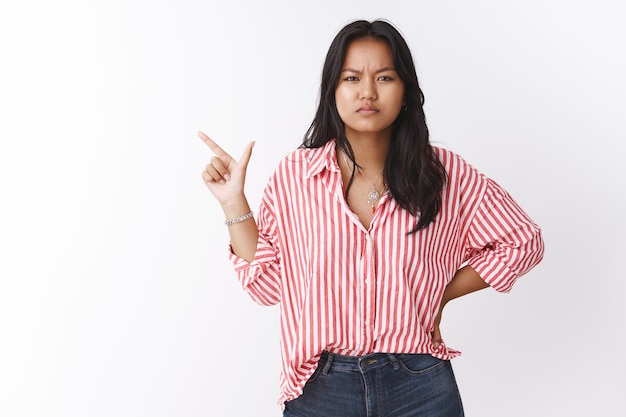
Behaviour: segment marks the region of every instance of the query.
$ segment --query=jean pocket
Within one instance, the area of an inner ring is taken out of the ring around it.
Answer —
[[[445,365],[446,361],[427,354],[406,354],[402,355],[398,355],[397,358],[401,368],[410,375],[422,375],[435,370]]]
[[[322,369],[324,364],[321,360],[314,371],[308,379],[306,383],[306,384],[310,384],[316,381],[321,374],[322,373]]]

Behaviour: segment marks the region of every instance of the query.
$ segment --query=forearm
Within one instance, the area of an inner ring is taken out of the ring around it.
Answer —
[[[442,306],[451,300],[488,287],[489,286],[472,267],[468,265],[458,270],[454,277],[446,287],[442,299]]]
[[[243,259],[249,262],[253,260],[256,253],[259,232],[257,225],[253,217],[243,221],[233,224],[228,227],[232,249],[234,254]],[[242,197],[222,207],[226,219],[229,220],[250,212],[250,207],[245,197]]]

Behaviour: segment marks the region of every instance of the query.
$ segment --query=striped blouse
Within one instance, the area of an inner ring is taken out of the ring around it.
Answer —
[[[281,344],[282,365],[279,405],[298,397],[324,350],[343,355],[363,355],[375,352],[408,353],[426,353],[444,359],[451,359],[461,353],[442,345],[435,351],[430,335],[444,289],[462,265],[467,263],[491,286],[499,292],[509,292],[518,277],[527,272],[540,261],[543,255],[543,242],[539,228],[523,211],[507,192],[451,151],[434,147],[448,174],[448,181],[442,193],[442,207],[434,222],[414,234],[408,234],[418,220],[386,194],[381,197],[368,231],[346,204],[342,188],[341,172],[336,159],[335,142],[331,141],[322,148],[296,150],[283,159],[269,180],[263,195],[257,217],[259,237],[256,255],[250,263],[230,253],[230,257],[241,284],[253,300],[263,305],[280,304]]]

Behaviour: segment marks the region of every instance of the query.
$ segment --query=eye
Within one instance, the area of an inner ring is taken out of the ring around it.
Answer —
[[[344,77],[344,81],[358,81],[358,78],[355,76],[349,76],[345,78]]]
[[[385,76],[387,75],[378,77],[378,81],[393,81],[393,78],[390,76]]]

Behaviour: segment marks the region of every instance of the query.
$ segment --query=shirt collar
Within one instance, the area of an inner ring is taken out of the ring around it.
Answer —
[[[308,178],[316,175],[320,173],[325,169],[331,171],[341,172],[337,160],[336,155],[335,140],[331,139],[322,147],[313,150],[306,175]]]

